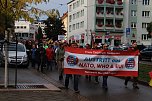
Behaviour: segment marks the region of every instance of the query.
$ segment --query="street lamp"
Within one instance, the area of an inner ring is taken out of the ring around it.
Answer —
[[[15,73],[15,88],[17,85],[17,50],[18,42],[17,37],[17,33],[15,33],[16,45],[16,62],[15,66],[16,64]]]

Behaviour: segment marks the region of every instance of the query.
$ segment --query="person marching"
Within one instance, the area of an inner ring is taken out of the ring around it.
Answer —
[[[74,75],[74,89],[75,93],[79,93],[80,91],[78,89],[78,85],[79,75]],[[65,83],[65,88],[68,89],[69,83],[69,79],[71,76],[71,74],[66,74]],[[73,43],[72,42],[71,47],[75,48],[79,48],[78,47],[77,43]]]
[[[138,81],[138,77],[133,77],[133,84],[132,84],[134,89],[139,89],[138,85],[137,87]],[[132,47],[127,50],[131,50],[136,51],[138,50],[137,45],[137,43],[135,41],[132,45]],[[128,81],[132,78],[130,76],[125,78],[125,82],[124,83],[125,87],[127,87]]]
[[[102,87],[106,90],[108,90],[107,82],[108,76],[103,76],[103,80]],[[103,45],[103,50],[108,50],[108,45],[106,44]]]
[[[32,61],[31,60],[32,64],[32,67],[35,68],[36,58],[36,49],[35,45],[32,45],[31,53]]]
[[[45,65],[46,52],[44,48],[43,49],[43,44],[40,44],[40,46],[36,51],[36,59],[38,66],[37,70],[39,71],[39,68],[41,68],[41,72],[43,73],[43,69]]]
[[[58,65],[59,76],[59,80],[62,80],[63,78],[63,73],[64,59],[64,55],[65,53],[64,46],[61,42],[59,46],[59,47],[56,52],[56,61]]]
[[[47,70],[51,70],[52,72],[52,68],[53,62],[54,52],[53,45],[49,44],[47,49],[46,50],[47,64]]]

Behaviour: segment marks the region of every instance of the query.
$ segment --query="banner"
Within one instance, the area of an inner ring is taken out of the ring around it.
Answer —
[[[110,76],[138,76],[138,57],[139,51],[118,51],[102,50],[84,49],[78,48],[74,48],[68,47],[64,49],[66,50],[65,51],[64,68],[64,73],[67,74],[75,74],[84,75],[101,76],[105,75]]]
[[[58,40],[65,40],[65,35],[58,35]]]

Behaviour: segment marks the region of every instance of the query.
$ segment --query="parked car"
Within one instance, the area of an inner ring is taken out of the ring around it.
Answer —
[[[20,66],[28,67],[29,63],[27,52],[25,45],[21,44],[23,43],[18,43],[17,46],[17,65],[22,65]],[[16,63],[16,43],[15,42],[11,42],[8,47],[8,64],[11,65],[15,65]],[[5,50],[3,46],[3,51],[5,57]]]
[[[1,67],[4,63],[4,56],[1,50],[0,53],[0,65]]]
[[[123,50],[123,48],[118,46],[110,46],[109,45],[108,50]]]
[[[144,60],[144,59],[152,61],[152,47],[146,47],[148,48],[144,48],[144,49],[140,51],[140,55],[139,58],[140,60]]]

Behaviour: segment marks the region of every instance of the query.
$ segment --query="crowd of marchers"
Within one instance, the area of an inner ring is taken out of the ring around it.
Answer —
[[[72,78],[73,78],[73,85],[75,92],[75,93],[79,93],[79,87],[78,87],[80,75],[73,74],[64,74],[63,69],[64,71],[64,57],[65,51],[64,47],[82,48],[89,49],[98,49],[109,50],[111,46],[106,44],[104,44],[101,46],[100,47],[96,44],[95,44],[91,46],[90,44],[86,44],[85,47],[81,46],[77,43],[74,42],[74,43],[69,44],[65,42],[57,41],[49,43],[45,40],[41,42],[41,43],[29,41],[23,42],[21,43],[25,44],[26,48],[30,51],[28,53],[29,59],[31,62],[31,66],[41,72],[44,73],[44,69],[45,67],[48,71],[52,71],[52,67],[53,69],[54,67],[58,69],[59,79],[60,80],[65,80],[64,84],[66,89],[68,89],[69,83],[69,79]],[[107,82],[108,76],[103,76],[102,85],[103,89],[108,90],[108,84]],[[93,77],[95,81],[98,85],[99,81],[98,76],[92,76],[86,75],[85,78],[90,82]],[[137,77],[133,77],[133,88],[135,89],[139,89],[138,84],[137,86],[138,79]],[[126,49],[125,47],[125,51],[128,50],[137,50],[137,44],[135,41],[131,46]],[[127,76],[124,82],[125,87],[127,87],[128,81],[132,78]],[[112,50],[120,50],[120,48],[121,47],[117,46]]]

